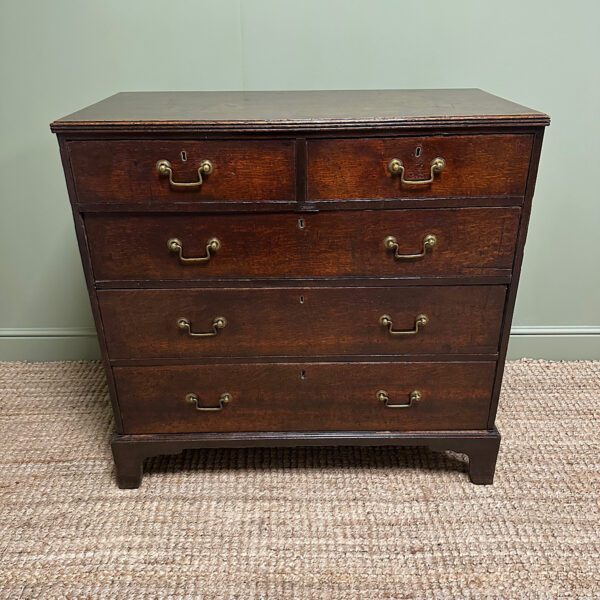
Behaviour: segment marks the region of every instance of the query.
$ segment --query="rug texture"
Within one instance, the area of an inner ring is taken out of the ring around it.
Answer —
[[[212,598],[239,599],[520,598],[600,597],[600,363],[521,361],[508,364],[498,424],[504,436],[494,486],[474,486],[467,479],[464,456],[417,449],[376,448],[207,450],[148,460],[140,490],[117,489],[109,446],[112,422],[103,372],[99,363],[0,363],[0,598]]]

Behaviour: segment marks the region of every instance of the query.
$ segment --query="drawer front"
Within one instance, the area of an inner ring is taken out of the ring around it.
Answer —
[[[167,204],[175,206],[179,203],[218,201],[289,201],[295,199],[295,155],[293,142],[284,140],[262,141],[153,141],[136,140],[132,141],[75,141],[68,144],[78,203],[145,203]],[[164,170],[160,174],[157,167],[158,161],[169,161],[171,172]],[[209,161],[212,173],[198,172],[208,168],[205,161]]]
[[[146,290],[98,290],[98,298],[109,354],[112,359],[124,359],[277,356],[395,355],[412,354],[497,354],[506,286],[413,286],[409,287],[333,288],[277,288]],[[210,335],[192,337],[192,333]]]
[[[486,429],[495,366],[494,362],[462,363],[422,363],[336,363],[258,364],[140,367],[116,367],[114,372],[125,433],[134,434],[198,432],[379,430],[392,431]]]
[[[88,214],[85,218],[95,280],[199,280],[211,278],[226,278],[385,277],[464,277],[509,275],[512,266],[520,215],[520,208],[497,208],[425,209],[377,211],[338,211],[304,215],[290,214],[205,216],[199,215],[116,215]],[[210,240],[218,240],[218,250],[207,249]],[[169,245],[169,240],[179,240],[173,249]],[[386,246],[388,236],[397,242]],[[188,258],[207,259],[189,263]],[[436,240],[429,246],[426,240]]]
[[[308,142],[308,195],[310,200],[409,198],[499,196],[524,196],[533,138],[529,135],[501,135],[481,135],[381,138],[312,140]],[[436,170],[442,163],[431,164],[438,158],[443,159],[443,170]],[[395,167],[394,174],[390,170],[390,162],[396,160]],[[429,179],[433,180],[429,183],[418,183]]]

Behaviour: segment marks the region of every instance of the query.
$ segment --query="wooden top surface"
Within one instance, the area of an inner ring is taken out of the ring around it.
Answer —
[[[369,127],[413,127],[495,125],[549,125],[549,116],[477,89],[437,89],[431,90],[296,91],[230,92],[127,92],[119,93],[52,123],[51,128],[54,132],[100,130],[121,131],[144,130],[288,130],[353,129]]]

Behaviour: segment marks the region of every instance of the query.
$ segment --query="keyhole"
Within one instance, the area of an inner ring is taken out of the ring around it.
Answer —
[[[299,300],[300,304],[304,304],[304,302],[305,300],[303,295],[302,294],[299,298]]]
[[[306,372],[305,370],[301,370],[300,375],[300,377],[303,381],[306,377]]]
[[[301,218],[299,219],[298,220],[298,225],[299,229],[304,229],[305,227],[305,220]]]
[[[187,154],[185,150],[182,150],[180,154],[181,158],[182,161],[185,162],[187,161]]]
[[[422,148],[421,146],[417,146],[415,150],[415,156],[418,157],[420,156],[422,152]]]

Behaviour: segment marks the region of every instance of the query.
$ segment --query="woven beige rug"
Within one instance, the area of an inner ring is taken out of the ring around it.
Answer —
[[[494,487],[469,484],[462,457],[409,449],[380,448],[211,450],[149,460],[141,490],[117,490],[108,443],[112,425],[103,374],[98,363],[0,363],[0,598],[136,598],[339,599],[500,597],[600,597],[600,363],[524,361],[508,364],[499,423],[504,436]]]

